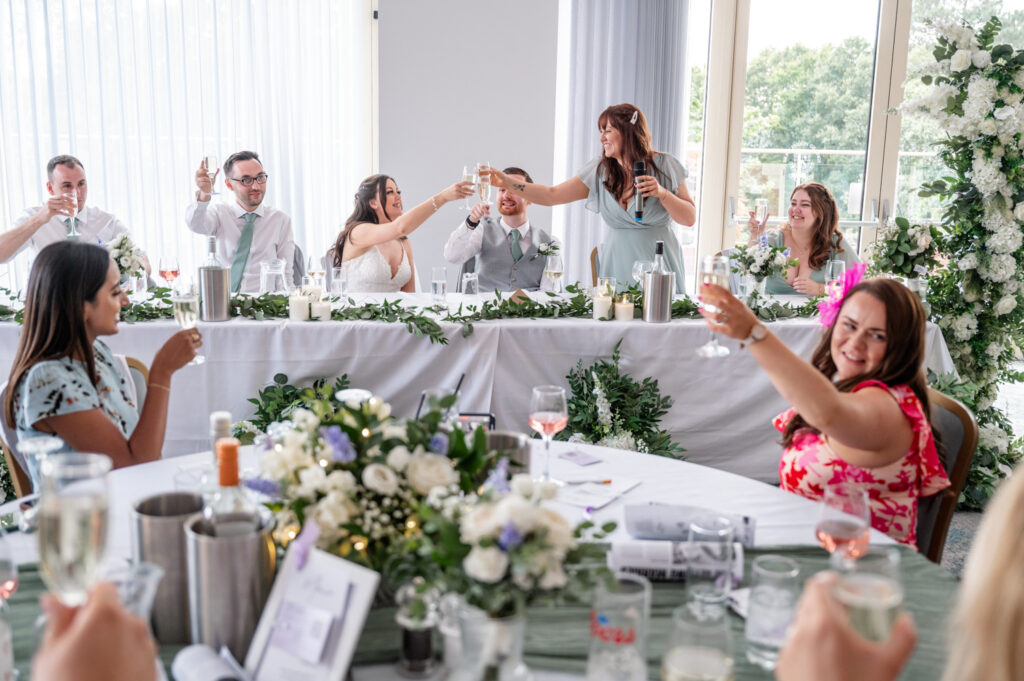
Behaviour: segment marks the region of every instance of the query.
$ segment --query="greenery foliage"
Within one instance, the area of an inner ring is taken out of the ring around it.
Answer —
[[[336,393],[349,387],[350,381],[346,373],[335,379],[333,383],[324,377],[315,380],[310,386],[301,389],[289,384],[287,375],[278,372],[273,378],[273,383],[258,392],[257,397],[247,400],[256,406],[256,411],[250,419],[238,422],[234,426],[234,435],[244,444],[251,444],[256,435],[266,432],[271,423],[287,421],[298,407],[309,409],[315,401],[328,401],[336,407],[340,407],[340,402],[335,398]]]

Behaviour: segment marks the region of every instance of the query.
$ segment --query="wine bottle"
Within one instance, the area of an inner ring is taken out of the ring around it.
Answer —
[[[239,485],[238,451],[240,444],[236,438],[221,438],[216,444],[219,478],[219,486],[204,509],[204,517],[209,532],[215,537],[228,537],[248,534],[256,531],[260,523],[257,507],[246,495]]]
[[[232,437],[231,418],[230,412],[224,411],[216,411],[210,413],[210,427],[211,449],[214,465],[217,466],[217,442],[218,440]]]
[[[219,268],[223,267],[216,253],[217,247],[216,236],[209,236],[207,239],[207,255],[203,267],[211,268]]]
[[[665,266],[664,257],[664,241],[656,241],[655,252],[652,272],[665,273],[669,271]]]

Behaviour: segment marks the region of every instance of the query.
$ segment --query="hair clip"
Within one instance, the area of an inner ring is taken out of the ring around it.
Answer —
[[[638,120],[639,110],[635,110],[632,115],[630,122],[634,126]]]

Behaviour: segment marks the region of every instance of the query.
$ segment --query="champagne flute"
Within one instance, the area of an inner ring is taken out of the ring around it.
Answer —
[[[546,256],[544,275],[550,283],[553,293],[561,293],[561,286],[560,279],[563,273],[563,265],[561,257],[558,254]]]
[[[825,275],[826,286],[824,294],[829,295],[832,290],[838,287],[841,280],[845,272],[846,262],[841,260],[828,260],[826,264]]]
[[[849,560],[838,566],[840,578],[833,591],[837,599],[846,607],[851,627],[869,641],[883,642],[889,639],[892,626],[899,614],[904,598],[904,591],[900,574],[900,552],[893,547],[872,547],[856,560]]]
[[[167,282],[169,287],[172,287],[175,280],[180,274],[180,267],[176,256],[161,255],[159,261],[159,272],[161,277]]]
[[[472,166],[464,166],[462,173],[462,182],[467,182],[473,185],[470,189],[475,191],[478,178],[475,168]],[[467,211],[472,210],[473,204],[471,200],[472,195],[463,198],[465,199],[461,208]]]
[[[832,554],[838,553],[844,559],[858,558],[867,551],[870,535],[870,509],[868,495],[864,488],[853,483],[836,483],[825,486],[820,506],[820,517],[815,531],[816,537],[823,547]]]
[[[322,293],[325,289],[324,281],[326,273],[325,266],[322,259],[310,255],[307,259],[307,274],[312,280],[313,285],[320,288]]]
[[[66,234],[66,238],[77,238],[81,236],[81,232],[77,230],[77,216],[79,212],[77,192],[72,191],[64,194],[63,195],[69,205],[66,214],[69,218],[68,229]]]
[[[85,603],[89,590],[96,581],[98,568],[103,559],[107,541],[108,496],[107,475],[111,467],[110,457],[98,454],[64,453],[48,455],[41,463],[41,489],[38,518],[38,537],[41,575],[48,588],[65,605],[73,607]]]
[[[729,290],[730,270],[728,257],[719,255],[710,255],[703,258],[701,270],[702,284],[715,284]],[[697,349],[698,356],[705,358],[714,358],[727,356],[731,353],[728,348],[718,344],[716,333],[711,332],[709,341]],[[716,307],[705,303],[703,308],[713,313],[720,312]]]
[[[172,296],[171,300],[176,320],[181,329],[194,329],[198,320],[199,310],[199,298],[194,286],[190,282],[176,288]],[[197,353],[195,357],[187,364],[191,365],[202,365],[206,360],[205,356]]]
[[[485,170],[490,167],[489,162],[477,162],[476,189],[481,201],[487,205],[493,205],[490,198],[491,182],[489,172]]]
[[[543,437],[545,445],[544,471],[540,480],[562,485],[560,481],[552,479],[550,475],[550,443],[554,435],[561,431],[567,426],[568,414],[565,391],[562,387],[550,385],[533,387],[529,415],[529,426]]]
[[[220,193],[216,188],[214,181],[217,173],[218,165],[216,156],[211,154],[204,157],[204,162],[207,174],[211,181],[211,194],[216,195]]]
[[[645,260],[637,260],[633,263],[632,274],[634,281],[642,287],[645,275],[653,271],[654,266],[653,261]]]
[[[768,200],[763,198],[758,198],[755,202],[755,220],[759,225],[763,225],[768,216]]]

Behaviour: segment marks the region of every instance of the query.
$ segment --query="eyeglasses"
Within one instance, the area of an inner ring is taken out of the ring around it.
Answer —
[[[254,183],[261,185],[265,184],[268,178],[268,174],[262,173],[255,177],[233,178],[226,178],[228,179],[240,183],[244,186],[248,187]]]

